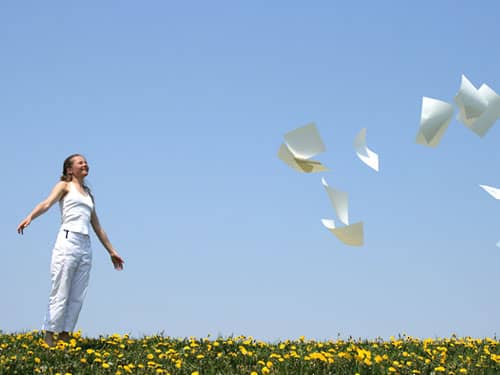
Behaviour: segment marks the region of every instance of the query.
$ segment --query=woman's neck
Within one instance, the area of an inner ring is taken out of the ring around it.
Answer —
[[[71,180],[71,182],[72,182],[79,186],[79,187],[83,187],[84,186],[83,179],[79,179],[73,176]]]

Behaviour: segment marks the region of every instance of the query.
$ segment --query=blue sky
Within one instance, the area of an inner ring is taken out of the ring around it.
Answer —
[[[33,222],[22,238],[14,228],[49,192],[59,177],[65,157],[78,151],[86,156],[91,168],[88,182],[94,190],[98,215],[111,240],[126,262],[124,272],[114,271],[104,249],[93,235],[94,260],[89,290],[77,327],[86,335],[129,333],[137,336],[161,332],[174,337],[243,334],[270,341],[289,338],[382,337],[404,333],[418,337],[459,335],[490,336],[500,333],[500,302],[498,298],[499,228],[500,204],[478,187],[479,183],[500,187],[500,128],[498,123],[482,140],[454,119],[436,150],[416,144],[422,95],[452,102],[464,73],[478,87],[484,82],[500,93],[500,50],[498,46],[500,4],[494,1],[346,2],[253,1],[119,2],[3,2],[0,6],[0,167],[2,171],[3,208],[0,212],[0,282],[2,286],[1,330],[9,332],[40,328],[49,294],[50,255],[60,221],[57,205]],[[315,121],[328,150],[316,158],[329,167],[329,172],[306,175],[291,170],[276,157],[285,132]],[[332,187],[349,192],[351,221],[365,221],[365,245],[360,248],[346,247],[321,225],[321,218],[336,218],[320,181],[323,176]],[[351,145],[356,134],[366,126],[368,146],[380,155],[379,174],[359,162]]]

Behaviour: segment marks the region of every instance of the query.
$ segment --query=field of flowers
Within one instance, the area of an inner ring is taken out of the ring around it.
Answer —
[[[17,334],[5,334],[0,331],[0,374],[74,374],[181,374],[194,375],[237,374],[259,375],[264,374],[476,374],[500,374],[500,342],[495,338],[478,339],[457,337],[421,340],[403,335],[389,340],[338,339],[329,341],[317,341],[301,338],[273,343],[258,341],[251,337],[205,338],[171,338],[162,335],[138,338],[115,334],[110,336],[95,338],[82,337],[79,332],[73,334],[69,343],[59,341],[56,347],[49,348],[44,342],[42,333],[37,331]]]

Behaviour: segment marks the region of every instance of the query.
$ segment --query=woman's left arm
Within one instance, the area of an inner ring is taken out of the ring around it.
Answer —
[[[95,208],[93,208],[91,216],[91,224],[98,238],[102,244],[108,252],[111,258],[114,268],[118,270],[122,270],[124,261],[117,252],[112,245],[106,233],[100,224]]]

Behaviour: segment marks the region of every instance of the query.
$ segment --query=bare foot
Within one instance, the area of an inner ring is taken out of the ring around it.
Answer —
[[[54,347],[55,345],[54,333],[50,331],[46,331],[44,337],[44,342],[50,347]]]
[[[60,340],[64,342],[69,342],[70,340],[70,336],[68,332],[60,332],[58,336],[58,340]]]

